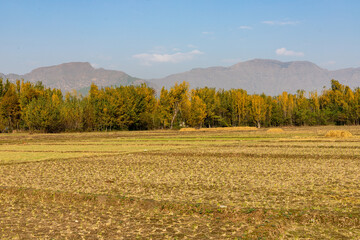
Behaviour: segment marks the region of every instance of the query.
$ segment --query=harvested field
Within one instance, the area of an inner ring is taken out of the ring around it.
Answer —
[[[194,128],[183,128],[179,130],[182,132],[186,132],[191,131],[189,132],[196,131],[210,132],[223,131],[255,131],[259,129],[255,127],[251,127],[245,126],[243,127],[225,127],[207,128],[202,128],[198,129]]]
[[[0,239],[7,239],[176,239],[360,239],[360,127],[346,127],[353,134],[353,138],[325,138],[324,133],[337,128],[331,127],[288,128],[281,134],[269,134],[266,130],[248,131],[165,131],[65,134],[0,134]]]
[[[267,133],[282,133],[285,131],[283,129],[279,128],[271,128],[267,130]]]

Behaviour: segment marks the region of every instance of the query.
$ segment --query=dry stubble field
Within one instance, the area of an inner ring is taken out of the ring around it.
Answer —
[[[306,127],[300,128],[285,128],[283,133],[268,133],[264,130],[250,131],[232,131],[190,132],[168,131],[52,134],[0,134],[0,239],[360,239],[360,127]],[[324,133],[330,129],[347,129],[353,134],[353,138],[325,138]]]

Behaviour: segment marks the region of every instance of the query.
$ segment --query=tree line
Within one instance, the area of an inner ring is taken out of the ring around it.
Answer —
[[[197,127],[255,126],[260,127],[301,125],[360,124],[360,88],[352,89],[341,84],[336,80],[331,80],[331,89],[325,89],[319,94],[315,91],[307,93],[299,89],[295,95],[285,92],[277,96],[268,96],[264,94],[248,94],[245,90],[239,89],[225,90],[205,87],[190,90],[188,82],[176,84],[169,89],[162,88],[158,97],[155,90],[144,84],[137,86],[125,86],[100,88],[94,84],[92,84],[88,95],[84,97],[74,92],[64,94],[58,89],[47,88],[40,82],[34,83],[17,80],[15,84],[0,78],[0,132],[10,132],[14,130],[20,130],[42,132],[130,130],[165,129],[177,129],[183,127]]]

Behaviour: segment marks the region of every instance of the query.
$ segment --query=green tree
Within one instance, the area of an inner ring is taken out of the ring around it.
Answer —
[[[306,125],[311,125],[310,118],[309,120],[310,112],[310,108],[309,101],[305,96],[305,91],[303,90],[298,90],[295,99],[294,116],[294,120],[295,124],[299,126]]]
[[[236,122],[237,117],[234,108],[231,91],[228,91],[221,89],[217,92],[217,99],[218,97],[220,103],[216,115],[219,116],[218,121],[217,121],[220,127],[226,127],[230,126],[235,125],[237,121]]]
[[[65,100],[61,107],[61,114],[64,127],[66,131],[82,131],[84,128],[83,120],[84,118],[84,110],[81,103],[81,100],[76,91],[75,90],[71,93],[67,93],[65,96]]]
[[[31,101],[26,109],[25,116],[25,121],[28,127],[32,131],[38,131],[50,133],[51,132],[60,132],[64,130],[62,124],[61,117],[60,106],[57,101],[58,101],[58,98],[55,94],[54,97],[47,98],[45,97],[41,97],[37,99],[35,98]]]
[[[217,89],[213,88],[203,87],[205,88],[199,88],[195,90],[195,94],[205,103],[206,107],[206,117],[204,120],[204,125],[209,127],[214,126],[216,125],[220,117],[218,114],[220,105],[220,101],[217,94],[216,95],[216,90]]]

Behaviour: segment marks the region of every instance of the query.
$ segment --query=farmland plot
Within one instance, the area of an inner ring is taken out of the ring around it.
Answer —
[[[248,131],[196,131],[192,132],[164,131],[34,135],[21,134],[9,135],[0,135],[0,210],[0,238],[39,239],[177,239],[360,239],[360,127],[346,127],[355,136],[351,138],[325,138],[324,133],[333,127],[304,128],[287,128],[283,133],[277,134],[268,133],[264,130]]]

